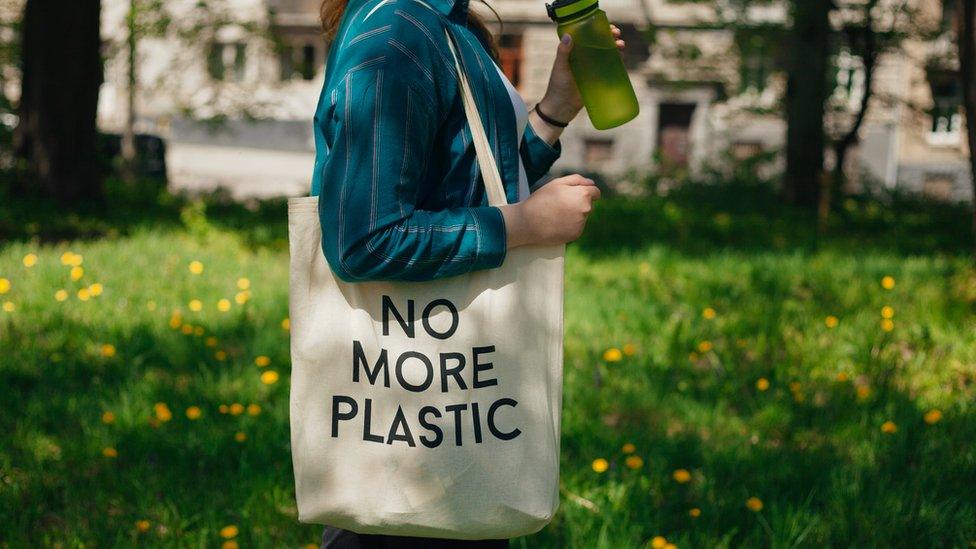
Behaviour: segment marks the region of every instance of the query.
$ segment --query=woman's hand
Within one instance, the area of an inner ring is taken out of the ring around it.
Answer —
[[[583,107],[582,99],[576,86],[569,64],[569,55],[573,45],[570,35],[565,34],[560,41],[545,95],[539,103],[539,108],[548,116],[558,121],[567,123],[573,119]],[[625,43],[621,38],[621,30],[611,23],[611,31],[615,39],[618,50],[624,49]]]
[[[522,202],[500,206],[506,224],[507,244],[509,249],[528,244],[542,245],[567,243],[577,239],[581,235],[594,201],[600,197],[600,191],[592,180],[577,174],[554,179],[538,189]]]

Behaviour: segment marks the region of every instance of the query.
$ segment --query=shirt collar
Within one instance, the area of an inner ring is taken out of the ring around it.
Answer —
[[[466,22],[469,8],[469,0],[422,0],[432,6],[439,12],[455,22]]]

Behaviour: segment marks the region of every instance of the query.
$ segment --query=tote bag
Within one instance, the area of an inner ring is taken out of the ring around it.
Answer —
[[[498,539],[536,532],[549,522],[558,505],[560,424],[562,389],[563,287],[564,246],[526,246],[509,250],[501,267],[425,282],[344,282],[333,275],[323,254],[316,196],[289,199],[291,359],[292,363],[290,402],[291,445],[300,521],[326,524],[360,533],[467,539]],[[465,110],[490,204],[497,207],[507,200],[468,82],[448,34]]]

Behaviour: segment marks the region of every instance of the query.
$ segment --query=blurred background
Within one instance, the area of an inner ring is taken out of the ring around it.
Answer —
[[[606,191],[582,239],[568,247],[561,510],[541,533],[511,542],[514,547],[976,546],[976,272],[973,268],[976,125],[966,123],[976,110],[976,0],[602,0],[601,5],[628,41],[623,56],[642,109],[636,120],[610,131],[596,131],[582,113],[562,136],[563,154],[552,171],[592,175]],[[310,122],[322,85],[329,44],[319,35],[317,0],[0,0],[0,376],[0,522],[1,547],[167,546],[300,547],[317,543],[322,528],[297,523],[288,439],[287,197],[308,194],[314,153]],[[488,0],[503,22],[493,24],[503,70],[531,106],[544,92],[558,37],[541,0]],[[484,3],[472,1],[473,9],[495,20]]]

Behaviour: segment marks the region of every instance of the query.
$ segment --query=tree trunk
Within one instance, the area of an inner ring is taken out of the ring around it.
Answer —
[[[793,27],[790,40],[787,89],[785,105],[787,126],[786,169],[784,176],[784,198],[790,203],[814,209],[818,207],[824,159],[825,136],[824,131],[824,106],[827,95],[828,42],[830,34],[828,15],[832,6],[830,0],[792,0]]]
[[[966,126],[968,142],[971,178],[974,191],[973,208],[973,229],[974,243],[973,256],[976,261],[976,0],[959,0],[957,15],[957,34],[960,69],[959,73],[961,85],[963,104],[966,116]]]
[[[121,154],[123,163],[122,174],[126,181],[133,182],[136,178],[136,166],[137,154],[135,132],[136,111],[135,110],[137,79],[136,69],[137,65],[137,31],[136,20],[138,15],[137,10],[136,0],[131,0],[127,20],[127,70],[127,116],[121,144]]]
[[[27,0],[22,24],[22,93],[19,108],[20,121],[17,129],[15,146],[18,156],[25,160],[34,187],[64,204],[103,200],[103,190],[100,178],[96,122],[99,89],[103,79],[100,31],[100,0]]]

